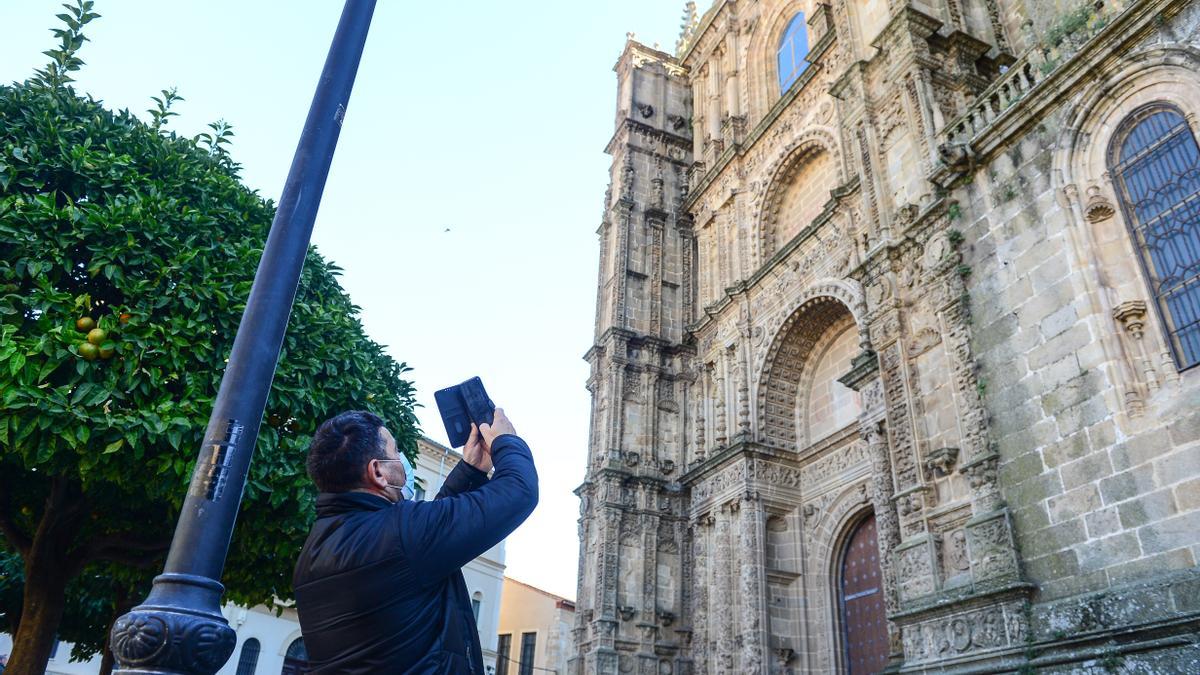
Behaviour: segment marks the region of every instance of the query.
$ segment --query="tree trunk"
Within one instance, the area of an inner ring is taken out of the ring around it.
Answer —
[[[12,654],[4,675],[40,675],[44,672],[56,639],[56,633],[64,611],[67,583],[79,572],[79,561],[71,555],[83,522],[84,508],[79,490],[64,479],[55,478],[46,503],[46,507],[25,560],[25,582],[20,624],[13,640]]]
[[[128,589],[122,585],[117,588],[113,613],[108,628],[102,653],[102,659],[98,675],[111,675],[115,662],[115,658],[111,650],[111,635],[113,626],[119,618],[133,608],[135,602],[131,601],[131,595]]]

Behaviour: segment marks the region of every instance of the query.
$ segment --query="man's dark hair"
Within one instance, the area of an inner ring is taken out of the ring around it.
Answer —
[[[353,490],[362,486],[362,473],[370,459],[386,459],[384,444],[380,436],[380,429],[384,427],[383,420],[374,414],[363,411],[348,411],[340,414],[322,423],[312,439],[307,460],[307,471],[320,492],[339,493]]]

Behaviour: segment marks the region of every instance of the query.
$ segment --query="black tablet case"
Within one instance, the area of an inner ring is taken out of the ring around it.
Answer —
[[[451,447],[457,448],[465,445],[470,435],[470,428],[472,421],[477,425],[493,423],[494,404],[489,397],[479,377],[473,377],[460,384],[435,392],[435,401],[441,415]]]

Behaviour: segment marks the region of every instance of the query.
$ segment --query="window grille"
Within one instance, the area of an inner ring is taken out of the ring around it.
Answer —
[[[536,632],[527,632],[522,634],[519,675],[533,675],[535,659]]]
[[[791,20],[781,41],[777,53],[778,73],[781,93],[786,93],[799,78],[809,65],[806,59],[809,50],[808,39],[805,17],[803,12],[799,12]]]
[[[254,638],[249,638],[243,644],[236,671],[236,675],[254,675],[261,649],[260,641]]]
[[[502,634],[498,636],[497,659],[497,666],[496,675],[508,675],[511,656],[511,644],[512,634]]]
[[[1113,138],[1109,161],[1120,203],[1175,360],[1180,370],[1200,364],[1200,148],[1185,118],[1175,107],[1164,104],[1152,104],[1134,112],[1121,125]]]

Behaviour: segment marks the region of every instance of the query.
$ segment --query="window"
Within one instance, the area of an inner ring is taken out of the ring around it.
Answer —
[[[241,650],[236,671],[236,675],[254,675],[261,648],[260,641],[254,638],[250,638],[245,641]]]
[[[426,493],[424,488],[418,485],[415,489],[415,501],[424,501]]]
[[[520,666],[518,675],[533,675],[535,656],[536,632],[527,632],[522,634],[521,645],[521,649]]]
[[[804,13],[799,11],[794,17],[789,24],[779,46],[777,54],[778,72],[781,93],[786,93],[798,79],[808,66],[806,59],[809,50],[807,31]]]
[[[482,600],[482,594],[477,591],[472,596],[471,604],[473,613],[476,623],[478,623]]]
[[[1200,148],[1187,122],[1176,108],[1163,104],[1152,104],[1132,113],[1121,125],[1113,138],[1109,161],[1119,199],[1177,366],[1182,370],[1200,364]]]
[[[511,650],[511,634],[502,634],[498,636],[497,657],[497,666],[496,675],[508,675]]]
[[[308,672],[308,656],[306,648],[302,638],[298,638],[291,643],[286,651],[284,663],[281,671],[281,675],[301,675]]]

